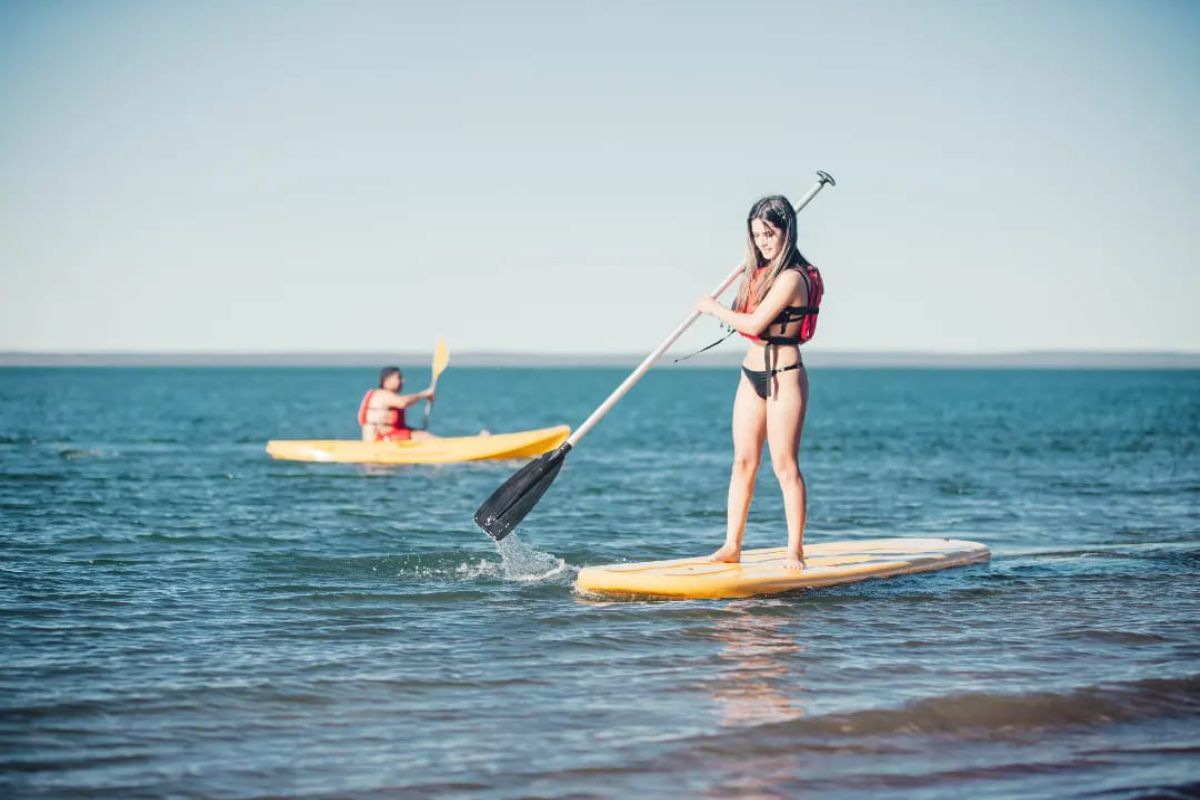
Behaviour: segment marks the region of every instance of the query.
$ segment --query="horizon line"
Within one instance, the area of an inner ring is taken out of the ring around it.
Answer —
[[[1200,369],[1200,351],[1174,350],[1091,350],[1049,349],[1041,350],[983,351],[888,350],[805,350],[807,365],[815,367],[1010,367],[1181,369]],[[154,351],[150,350],[64,351],[0,350],[0,367],[209,366],[216,367],[291,366],[366,367],[389,363],[411,367],[427,366],[431,353],[424,351],[221,351]],[[612,367],[637,365],[644,357],[642,353],[609,352],[561,353],[530,351],[468,350],[451,354],[455,365],[470,367]],[[742,353],[711,353],[683,364],[672,364],[665,355],[659,366],[686,368],[727,367],[741,363]]]

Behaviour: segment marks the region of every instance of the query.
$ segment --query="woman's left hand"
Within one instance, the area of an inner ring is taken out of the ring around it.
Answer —
[[[716,315],[720,306],[719,302],[708,296],[704,296],[696,302],[695,310],[699,313],[704,314]]]

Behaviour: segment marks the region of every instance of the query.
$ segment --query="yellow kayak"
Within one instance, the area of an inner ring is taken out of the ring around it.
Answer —
[[[704,557],[653,562],[619,564],[584,568],[578,574],[576,586],[582,593],[615,596],[696,599],[738,598],[810,588],[816,588],[871,579],[938,570],[986,561],[991,557],[986,545],[971,541],[927,538],[887,538],[814,544],[805,546],[806,568],[800,571],[784,569],[785,547],[743,551],[740,564],[714,563]]]
[[[566,440],[570,432],[569,426],[561,426],[511,433],[390,442],[368,442],[352,440],[272,440],[267,443],[267,452],[276,459],[314,462],[393,464],[424,464],[449,463],[489,459],[510,459],[536,456],[550,451]]]

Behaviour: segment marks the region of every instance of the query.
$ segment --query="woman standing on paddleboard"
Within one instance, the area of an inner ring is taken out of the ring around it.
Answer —
[[[807,404],[809,384],[798,346],[812,338],[824,287],[819,271],[805,260],[796,246],[796,214],[786,197],[772,196],[757,201],[748,215],[745,271],[732,310],[705,296],[697,302],[697,311],[716,317],[749,340],[732,414],[734,455],[728,498],[726,543],[711,556],[714,561],[739,562],[746,520],[762,455],[763,443],[767,442],[774,471],[782,491],[788,534],[786,568],[803,569],[803,535],[806,518],[806,486],[797,461]]]

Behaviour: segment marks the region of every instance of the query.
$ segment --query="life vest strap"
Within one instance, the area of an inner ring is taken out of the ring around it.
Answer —
[[[721,344],[733,335],[737,331],[730,329],[725,335],[708,345],[692,353],[673,360],[673,364],[688,360]]]

